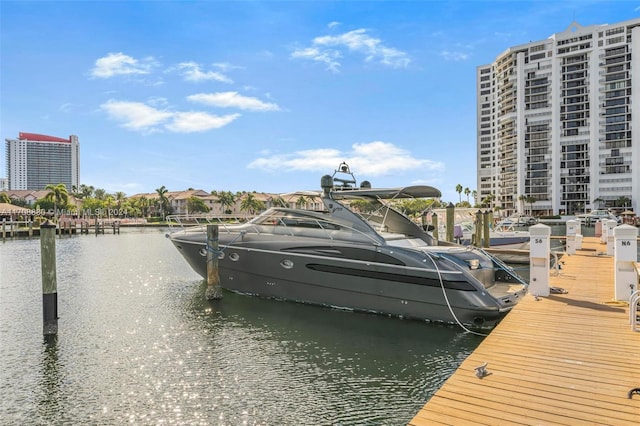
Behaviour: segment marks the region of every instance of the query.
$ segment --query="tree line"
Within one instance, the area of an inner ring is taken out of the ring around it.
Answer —
[[[42,198],[37,200],[34,205],[28,205],[27,200],[9,197],[6,192],[0,193],[0,203],[7,203],[22,207],[29,207],[35,210],[59,212],[64,211],[106,212],[115,216],[134,217],[150,217],[152,213],[159,213],[158,217],[164,218],[173,212],[167,189],[164,185],[156,189],[157,197],[149,198],[143,195],[138,197],[127,197],[124,192],[109,193],[105,190],[88,185],[82,184],[77,188],[73,187],[70,193],[65,184],[48,184],[44,189],[49,192]],[[240,200],[239,210],[253,214],[265,209],[264,202],[256,198],[254,194],[246,192],[214,191],[210,194],[217,197],[217,202],[226,213],[232,213],[231,208]],[[201,197],[192,196],[187,199],[187,210],[191,213],[208,213],[211,209],[206,204]],[[71,197],[80,201],[80,205],[73,203]],[[280,199],[281,205],[286,205],[285,201]]]

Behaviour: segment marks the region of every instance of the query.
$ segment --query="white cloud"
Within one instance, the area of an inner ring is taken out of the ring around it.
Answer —
[[[223,72],[228,72],[232,70],[240,69],[244,69],[244,67],[235,65],[225,62],[218,62],[213,64],[213,66],[217,68]]]
[[[206,93],[191,95],[186,98],[190,101],[205,104],[211,106],[227,108],[236,108],[244,110],[261,111],[279,111],[280,108],[277,104],[265,102],[253,97],[249,97],[241,95],[234,91],[228,91],[230,92]]]
[[[233,83],[233,80],[228,77],[220,72],[212,71],[202,71],[199,64],[192,62],[184,62],[177,65],[177,69],[181,71],[186,81],[196,82],[207,81],[211,80],[226,83]]]
[[[450,61],[464,61],[468,59],[469,58],[469,54],[461,52],[460,52],[441,51],[440,54],[445,60]]]
[[[168,130],[179,133],[201,132],[209,130],[223,127],[240,117],[240,114],[231,114],[223,116],[219,116],[203,112],[181,112],[173,115],[172,120],[166,127]]]
[[[291,55],[294,58],[309,59],[327,64],[328,69],[336,72],[341,64],[337,61],[342,55],[343,51],[359,53],[364,55],[367,62],[378,62],[384,65],[396,68],[403,68],[408,66],[411,60],[407,53],[391,47],[385,46],[380,39],[375,38],[369,35],[366,29],[358,29],[338,35],[332,35],[317,37],[313,39],[312,46],[295,50]]]
[[[98,78],[108,78],[119,75],[144,75],[149,74],[156,63],[154,59],[150,57],[139,60],[121,53],[110,53],[106,56],[96,60],[95,66],[91,71],[91,76]]]
[[[68,113],[73,111],[76,106],[72,103],[63,103],[59,108],[60,111],[63,112]]]
[[[367,143],[357,143],[353,145],[351,151],[345,152],[336,149],[328,148],[300,151],[288,154],[276,154],[255,159],[247,167],[272,171],[280,170],[301,171],[325,171],[333,168],[343,161],[348,163],[352,171],[369,176],[379,176],[407,170],[438,171],[444,170],[443,163],[425,159],[415,158],[408,152],[390,143],[378,141]]]
[[[153,131],[158,129],[155,127],[161,124],[173,116],[173,112],[163,111],[139,102],[134,102],[110,100],[100,106],[106,111],[109,117],[117,121],[123,122],[123,127],[133,130],[146,131]]]
[[[309,48],[299,49],[290,54],[294,58],[308,59],[326,64],[327,68],[328,69],[334,72],[339,72],[340,62],[337,60],[341,58],[341,55],[339,51],[330,49],[320,49],[316,47],[307,47]]]
[[[238,118],[241,114],[234,114],[219,116],[203,112],[177,112],[166,110],[162,110],[140,102],[134,102],[110,100],[100,106],[105,111],[111,119],[122,123],[122,127],[146,134],[166,130],[177,133],[186,133],[201,132],[222,127]]]

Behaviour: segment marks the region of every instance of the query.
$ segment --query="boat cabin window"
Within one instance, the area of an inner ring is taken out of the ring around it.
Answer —
[[[404,235],[398,234],[384,234],[385,239],[389,245],[393,246],[409,248],[418,248],[428,246],[426,242],[418,238],[408,238]]]
[[[275,226],[292,227],[318,229],[331,230],[338,230],[342,228],[337,224],[318,218],[307,216],[294,215],[289,212],[275,211],[271,214],[267,214],[257,217],[252,223],[256,225],[264,225]]]

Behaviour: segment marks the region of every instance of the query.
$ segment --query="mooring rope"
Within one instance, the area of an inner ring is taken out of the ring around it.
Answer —
[[[439,268],[436,261],[437,258],[443,258],[439,256],[435,257],[429,252],[424,252],[432,261],[437,271],[443,295],[449,310],[452,316],[458,325],[465,331],[469,333],[485,337],[489,336],[487,334],[479,333],[471,330],[464,326],[455,314],[447,296],[442,276]],[[444,259],[449,260],[445,257]]]

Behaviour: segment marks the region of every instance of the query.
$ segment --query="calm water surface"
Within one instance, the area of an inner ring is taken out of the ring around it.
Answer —
[[[459,328],[416,322],[224,293],[222,301],[208,301],[203,297],[207,285],[194,273],[160,229],[123,230],[121,235],[80,236],[56,238],[58,287],[59,334],[49,343],[42,336],[42,296],[39,240],[7,240],[0,247],[0,424],[61,424],[274,425],[309,424],[372,425],[405,425],[483,338],[462,332]]]

